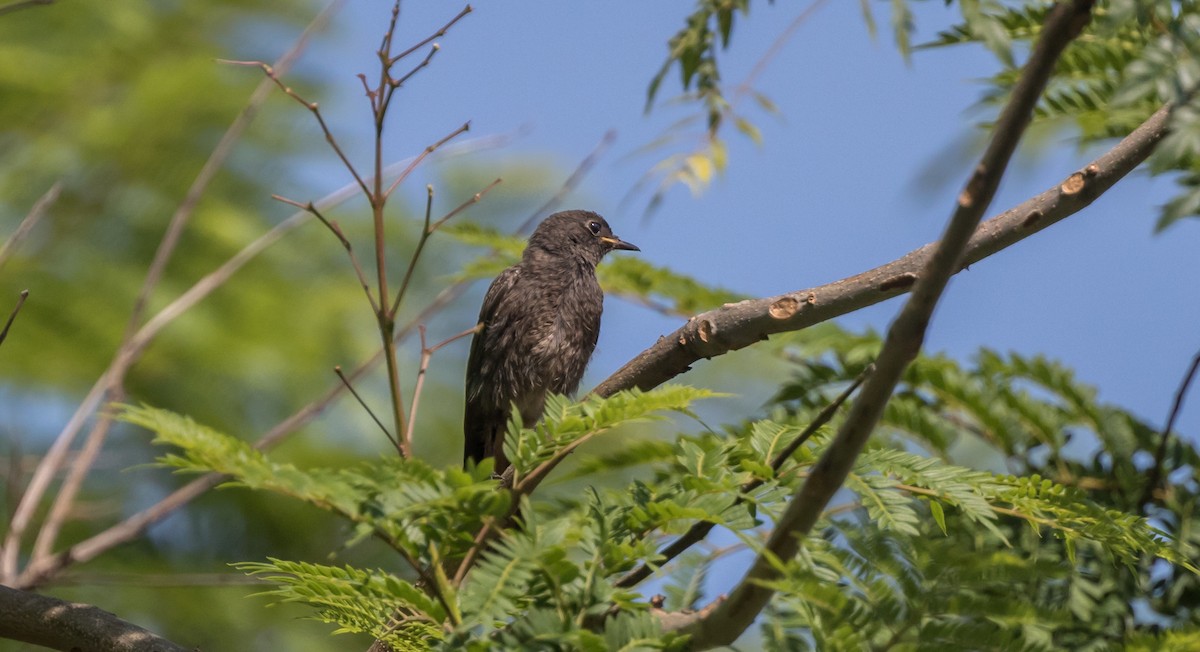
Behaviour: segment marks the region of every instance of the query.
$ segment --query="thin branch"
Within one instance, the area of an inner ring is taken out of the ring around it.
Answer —
[[[56,499],[51,509],[44,519],[34,543],[31,557],[36,560],[51,555],[55,538],[70,515],[72,505],[104,443],[113,423],[111,416],[104,415],[96,423],[86,439],[84,445],[59,489]],[[106,394],[110,403],[122,401],[125,395],[123,388],[114,384]]]
[[[7,261],[16,250],[17,246],[48,211],[51,206],[57,201],[62,189],[62,181],[54,183],[34,204],[26,215],[0,247],[0,270],[4,267]]]
[[[392,88],[399,88],[419,71],[428,66],[434,55],[440,50],[440,46],[435,43],[430,50],[427,56],[416,66],[409,72],[398,79],[390,81]]]
[[[390,310],[390,314],[394,317],[398,312],[402,300],[406,293],[415,269],[418,260],[429,238],[442,226],[451,219],[478,202],[490,191],[503,181],[498,178],[448,213],[431,223],[431,212],[433,192],[432,186],[427,186],[427,202],[424,228],[399,289]]]
[[[502,178],[497,178],[487,186],[463,202],[458,206],[444,215],[432,224],[428,229],[431,234],[437,231],[442,226],[471,206],[477,203],[489,192],[502,182]]]
[[[23,306],[30,292],[27,289],[20,292],[16,303],[5,323],[3,328],[0,332],[0,345],[4,342],[17,315]]]
[[[465,579],[468,572],[478,558],[483,552],[496,531],[497,523],[495,518],[489,517],[484,520],[483,525],[474,538],[471,546],[461,560],[452,580],[452,586],[459,587]]]
[[[62,651],[87,650],[106,650],[114,652],[187,652],[191,649],[178,645],[143,628],[123,620],[108,612],[91,605],[68,602],[51,597],[0,586],[0,613],[5,614],[0,620],[0,638],[22,642]]]
[[[782,32],[778,35],[765,52],[755,63],[751,70],[735,88],[725,113],[732,113],[736,106],[750,91],[755,80],[762,75],[770,64],[774,60],[793,37],[800,27],[815,15],[816,11],[822,7],[826,0],[813,0],[806,8],[802,10]]]
[[[372,201],[374,196],[353,164],[346,155],[326,122],[317,102],[309,102],[284,83],[280,77],[284,72],[271,65],[261,61],[251,61],[229,60],[221,59],[222,63],[244,66],[255,66],[261,68],[266,76],[286,95],[300,104],[312,114],[318,123],[327,142],[360,187],[365,196]]]
[[[403,436],[410,450],[413,444],[413,436],[415,429],[415,421],[423,388],[428,366],[432,356],[426,342],[426,330],[425,325],[421,323],[418,327],[421,350],[421,354],[408,416],[407,429]]]
[[[272,198],[276,200],[301,209],[311,214],[332,232],[342,245],[346,252],[360,284],[373,311],[378,313],[379,305],[372,293],[364,271],[353,249],[352,245],[336,222],[328,220],[311,201],[303,204],[273,193]]]
[[[0,554],[0,580],[15,578],[21,540],[54,476],[62,466],[69,448],[86,421],[110,389],[120,385],[128,368],[135,362],[144,346],[137,337],[146,327],[138,328],[150,295],[157,286],[184,229],[204,193],[270,92],[270,83],[263,82],[256,87],[243,110],[233,121],[211,153],[171,218],[135,302],[121,343],[108,368],[100,377],[49,449],[36,469],[12,518]],[[288,52],[283,55],[276,64],[279,70],[287,70],[307,45],[309,36],[324,25],[328,19],[346,0],[335,0],[313,19]],[[74,494],[59,492],[52,510],[66,512],[74,498]],[[94,460],[79,456],[70,473],[85,476]],[[44,530],[37,536],[48,543],[43,548],[51,547],[57,532]],[[89,439],[103,437],[98,424],[89,435]]]
[[[938,243],[930,243],[884,265],[822,286],[727,305],[692,317],[688,322],[632,359],[592,391],[603,397],[627,388],[651,389],[690,369],[697,362],[750,346],[774,334],[800,330],[911,291]],[[1168,133],[1172,106],[1164,106],[1110,150],[1048,190],[980,224],[969,241],[960,271],[1086,208],[1091,203],[1143,162]]]
[[[1139,513],[1152,499],[1160,484],[1168,441],[1190,385],[1200,368],[1200,351],[1193,358],[1188,370],[1176,391],[1170,412],[1160,437],[1153,465],[1149,473],[1146,485],[1137,505]]]
[[[711,521],[698,521],[682,535],[660,551],[654,565],[644,562],[614,583],[617,588],[631,588],[651,575],[655,566],[660,567],[674,559],[697,543],[705,539],[716,524]],[[820,411],[812,421],[769,462],[772,471],[778,474],[786,461],[814,434],[831,420],[841,406],[866,379],[874,370],[874,365],[868,365],[842,393]],[[740,489],[742,496],[747,495],[764,484],[764,480],[757,478],[744,484]],[[736,501],[739,505],[743,500],[740,496]]]
[[[445,35],[449,29],[473,10],[472,6],[468,4],[453,18],[432,35],[414,45],[408,49],[386,60],[386,65],[389,67],[404,58],[431,42],[435,39]],[[393,31],[395,18],[393,16],[393,28],[388,31],[389,36]]]
[[[560,187],[558,191],[553,195],[537,210],[532,213],[517,229],[517,233],[525,233],[532,230],[534,226],[561,204],[578,186],[616,139],[616,130],[609,130],[604,133],[601,139],[593,149],[577,166]]]
[[[43,6],[53,4],[56,0],[19,0],[0,7],[0,16],[26,9],[32,8],[36,6]]]
[[[400,304],[406,293],[425,245],[431,235],[431,216],[434,193],[432,184],[426,184],[427,199],[422,230],[394,300],[388,314],[394,317],[398,312]],[[422,340],[422,350],[425,344]]]
[[[398,175],[383,193],[384,198],[390,197],[396,188],[404,181],[427,156],[431,154],[454,138],[461,134],[468,132],[470,128],[470,122],[468,121],[438,141],[431,145],[427,146],[423,152],[414,158],[408,167]]]
[[[416,417],[426,375],[433,354],[442,348],[458,340],[474,334],[481,328],[478,324],[438,343],[431,347],[427,346],[425,337],[426,333],[424,324],[418,325],[421,348],[421,356],[408,418],[408,429],[405,434],[405,440],[411,450]]]
[[[65,574],[58,579],[55,586],[103,586],[171,588],[265,585],[270,583],[259,577],[223,572],[202,573],[148,572],[118,572],[91,571]]]
[[[996,190],[1062,50],[1085,28],[1091,17],[1092,0],[1079,0],[1054,6],[1009,101],[997,121],[993,138],[961,194],[941,241],[930,258],[909,299],[890,328],[876,365],[876,370],[866,382],[836,436],[780,516],[765,548],[727,599],[714,602],[698,616],[671,624],[671,629],[690,635],[693,650],[731,644],[750,626],[776,591],[768,584],[780,576],[780,565],[793,559],[833,494],[841,487],[854,462],[875,427],[901,375],[920,350],[931,315],[949,279],[962,263],[967,246]]]
[[[397,440],[375,414],[354,388],[350,380],[344,374],[340,366],[334,366],[335,374],[363,409],[374,421],[389,441],[399,453],[403,454],[403,448]]]

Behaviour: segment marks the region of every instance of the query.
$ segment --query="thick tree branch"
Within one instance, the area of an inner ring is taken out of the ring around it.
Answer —
[[[67,602],[51,597],[0,586],[0,638],[18,641],[63,651],[116,652],[188,652],[190,648],[185,648],[94,606]]]
[[[968,244],[995,192],[1061,52],[1089,21],[1093,0],[1076,0],[1057,4],[1049,14],[1040,37],[998,122],[991,142],[961,194],[942,239],[930,255],[910,297],[889,330],[874,373],[868,378],[838,433],[779,518],[766,546],[727,599],[714,602],[696,616],[670,626],[690,636],[693,650],[732,644],[754,621],[775,592],[764,583],[780,578],[780,565],[793,559],[830,499],[841,485],[870,435],[903,372],[920,351],[932,313],[951,276],[961,267]]]
[[[623,366],[593,390],[597,395],[608,396],[627,388],[651,389],[689,370],[693,363],[750,346],[774,334],[800,330],[911,291],[938,244],[930,243],[882,266],[824,285],[780,295],[730,304],[692,317],[684,326],[664,337]],[[959,271],[1081,211],[1144,161],[1167,134],[1171,107],[1163,107],[1109,151],[1046,191],[980,224],[968,243]]]

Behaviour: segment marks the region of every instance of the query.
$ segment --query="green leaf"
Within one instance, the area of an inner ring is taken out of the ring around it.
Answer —
[[[928,502],[932,516],[943,533],[944,534],[948,534],[944,510],[940,502],[936,500],[932,500]]]

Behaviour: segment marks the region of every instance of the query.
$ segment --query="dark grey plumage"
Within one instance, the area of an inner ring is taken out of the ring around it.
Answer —
[[[577,388],[598,339],[604,297],[595,276],[596,267],[604,255],[616,249],[639,251],[637,247],[616,237],[602,217],[590,211],[570,210],[549,215],[533,232],[520,262],[501,273],[487,290],[478,319],[483,328],[473,337],[467,368],[464,425],[464,463],[496,457],[494,473],[502,473],[509,464],[502,447],[511,406],[515,404],[526,427],[531,427],[541,418],[547,393],[572,394]]]

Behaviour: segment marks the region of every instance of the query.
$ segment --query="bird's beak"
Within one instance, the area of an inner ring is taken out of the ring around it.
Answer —
[[[640,248],[633,244],[626,242],[615,236],[611,237],[605,236],[599,239],[610,245],[615,249],[619,250],[640,251]]]

